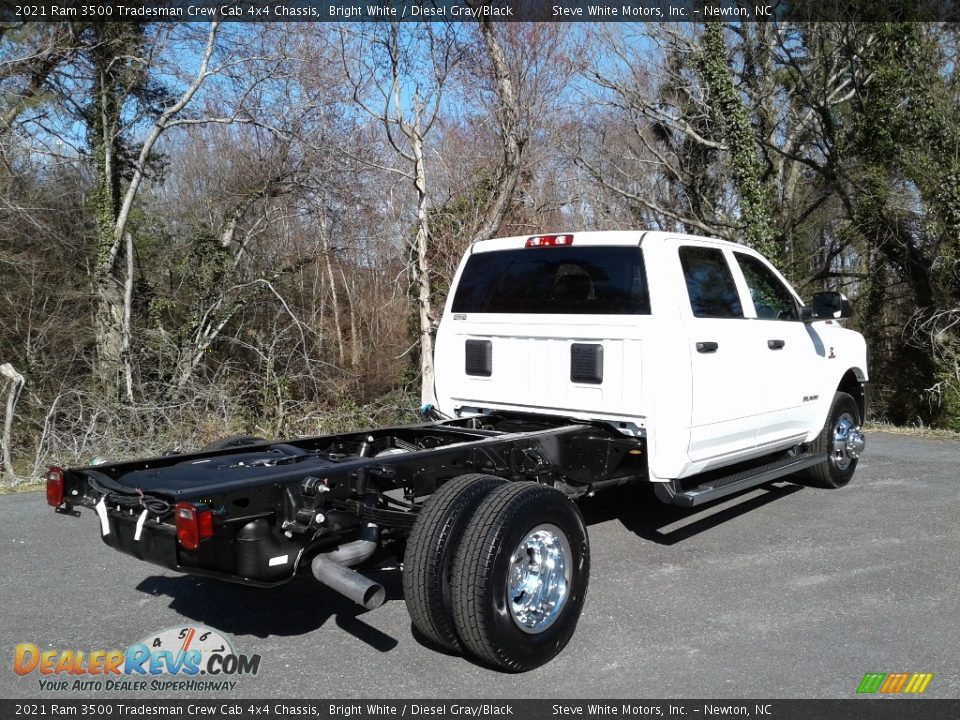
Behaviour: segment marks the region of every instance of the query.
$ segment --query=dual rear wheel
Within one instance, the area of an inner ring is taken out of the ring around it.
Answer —
[[[408,541],[403,574],[404,594],[413,625],[429,642],[449,651],[462,651],[497,669],[517,672],[533,669],[551,660],[567,645],[575,630],[582,608],[589,579],[589,549],[584,522],[577,506],[558,490],[530,482],[510,482],[487,475],[464,475],[445,484],[426,503]]]

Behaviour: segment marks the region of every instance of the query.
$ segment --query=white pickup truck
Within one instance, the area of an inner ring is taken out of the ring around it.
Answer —
[[[496,239],[474,244],[460,263],[435,343],[437,407],[449,416],[505,410],[557,415],[607,423],[625,435],[646,438],[649,480],[669,485],[725,466],[805,444],[829,452],[829,459],[811,468],[812,480],[834,488],[850,480],[864,443],[860,425],[865,413],[866,349],[863,336],[836,323],[852,313],[848,301],[837,292],[816,293],[809,308],[764,257],[744,246],[710,238],[661,232],[618,231],[573,233]]]
[[[472,245],[458,270],[436,338],[434,399],[423,424],[272,442],[254,437],[225,438],[198,453],[48,470],[46,501],[61,514],[78,515],[77,506],[95,509],[103,541],[117,550],[180,572],[260,587],[280,585],[308,568],[318,581],[371,610],[385,602],[385,588],[362,572],[386,557],[402,557],[404,599],[417,632],[429,645],[465,653],[500,670],[523,671],[542,665],[560,652],[574,633],[586,594],[590,567],[587,531],[575,500],[617,486],[650,481],[661,502],[693,507],[787,476],[803,473],[813,485],[836,488],[850,481],[864,447],[866,356],[863,338],[837,323],[852,311],[839,292],[816,293],[808,307],[768,262],[747,247],[700,237],[640,231],[567,233],[495,239]]]

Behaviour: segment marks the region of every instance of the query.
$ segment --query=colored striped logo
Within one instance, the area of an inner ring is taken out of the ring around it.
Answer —
[[[923,693],[933,677],[932,673],[866,673],[855,692],[863,694],[871,694],[875,693],[894,694],[902,693],[915,694]]]

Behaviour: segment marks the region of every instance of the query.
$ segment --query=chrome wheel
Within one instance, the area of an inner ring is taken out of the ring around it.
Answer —
[[[541,633],[552,625],[559,615],[569,594],[572,576],[571,558],[572,554],[566,535],[555,525],[545,524],[536,527],[523,538],[511,555],[507,581],[507,603],[512,617],[520,629],[529,634]]]
[[[865,439],[860,427],[856,425],[854,417],[849,413],[844,412],[835,422],[832,435],[831,452],[831,461],[838,470],[843,471],[847,470],[853,461],[858,459],[865,446]]]

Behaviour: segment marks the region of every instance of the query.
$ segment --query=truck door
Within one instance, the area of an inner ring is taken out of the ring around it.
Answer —
[[[733,459],[740,454],[749,454],[755,447],[761,417],[763,392],[756,376],[756,367],[750,342],[751,332],[726,252],[718,246],[682,245],[678,250],[689,301],[689,312],[686,316],[692,375],[692,399],[689,456],[694,462],[715,459]]]
[[[749,340],[754,362],[757,391],[763,395],[763,415],[758,436],[758,446],[774,445],[799,439],[806,435],[813,421],[812,414],[817,404],[819,358],[816,345],[817,339],[809,326],[801,322],[798,301],[788,287],[766,262],[751,254],[735,251],[733,255],[744,280],[752,307],[747,307],[751,336]]]

